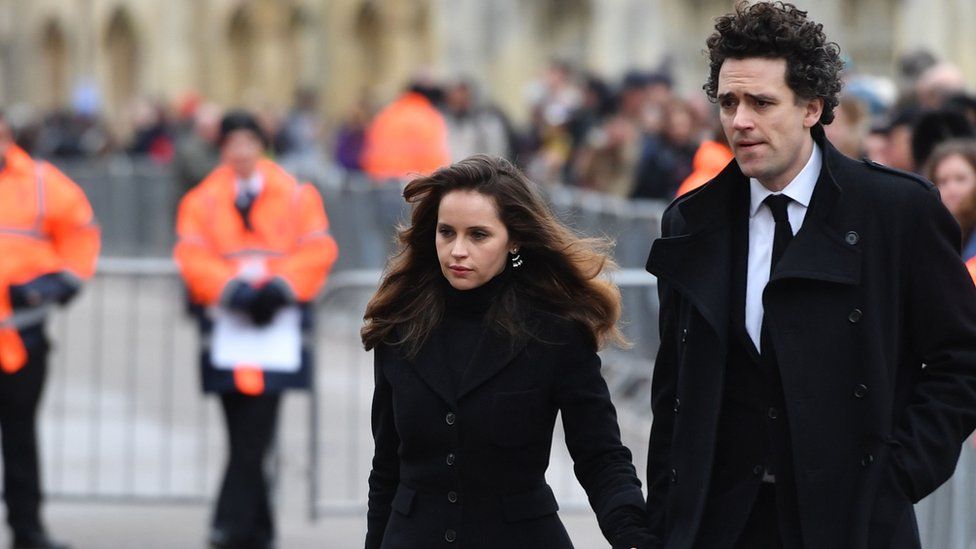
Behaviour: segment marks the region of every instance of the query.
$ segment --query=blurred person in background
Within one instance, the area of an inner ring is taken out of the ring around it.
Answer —
[[[306,89],[301,89],[296,92],[294,105],[282,123],[274,139],[276,151],[282,158],[290,156],[305,157],[314,157],[320,154],[321,139],[324,133],[323,123],[318,112],[318,97],[314,90]]]
[[[451,161],[457,161],[479,153],[506,158],[510,155],[512,148],[509,125],[499,110],[488,105],[479,99],[473,83],[469,80],[461,79],[447,86],[443,112],[447,127],[448,145]]]
[[[169,115],[165,106],[161,103],[154,103],[147,99],[140,99],[133,103],[133,119],[134,133],[127,150],[130,154],[147,156],[159,164],[167,164],[172,161],[174,154],[173,132],[169,120]]]
[[[959,68],[950,62],[939,62],[921,73],[915,85],[915,96],[918,105],[924,109],[936,109],[941,108],[949,97],[965,91],[966,83],[965,76]]]
[[[366,133],[371,117],[370,101],[365,95],[353,106],[343,119],[335,135],[334,142],[334,160],[341,168],[350,173],[358,173],[363,171],[363,152],[365,147]]]
[[[68,547],[49,538],[40,516],[41,492],[36,426],[37,409],[45,382],[50,345],[44,327],[46,316],[54,306],[66,304],[76,296],[83,282],[94,274],[100,243],[100,234],[91,207],[82,190],[72,181],[50,164],[35,161],[14,143],[9,124],[0,113],[0,282],[0,429],[3,459],[3,488],[8,524],[13,531],[13,549],[62,549]]]
[[[536,181],[547,184],[560,184],[564,182],[567,167],[574,152],[574,138],[571,126],[572,116],[582,103],[583,94],[578,81],[576,72],[569,63],[561,60],[552,60],[543,74],[528,86],[528,99],[530,106],[530,123],[529,134],[526,140],[526,158],[523,162],[527,173]]]
[[[927,161],[925,176],[937,186],[943,203],[959,224],[962,236],[962,258],[967,261],[976,256],[976,139],[957,139],[947,141],[937,146]]]
[[[913,162],[919,172],[923,172],[929,156],[934,148],[945,141],[957,138],[971,138],[976,137],[976,130],[963,113],[942,109],[926,111],[920,115],[912,130],[911,147]]]
[[[546,478],[555,421],[559,413],[578,480],[586,492],[604,536],[616,548],[650,548],[641,490],[629,449],[621,444],[618,423],[596,350],[607,342],[624,342],[617,326],[621,308],[619,289],[600,274],[613,264],[602,241],[581,239],[557,221],[535,185],[505,159],[476,155],[407,184],[403,197],[413,206],[410,226],[398,232],[400,248],[366,311],[362,339],[366,350],[374,350],[375,385],[372,406],[372,426],[375,448],[369,480],[366,549],[426,549],[456,545],[470,549],[571,549],[573,545],[557,513],[558,505]]]
[[[917,106],[909,105],[896,110],[891,114],[888,122],[880,130],[885,139],[881,152],[882,159],[876,159],[877,162],[896,169],[912,172],[916,169],[912,148],[912,137],[914,126],[922,115]]]
[[[645,77],[637,72],[629,72],[624,78],[616,99],[616,105],[608,115],[589,129],[580,149],[576,154],[571,178],[577,186],[598,191],[622,198],[629,198],[633,190],[634,177],[643,144],[642,125],[647,99]],[[590,100],[594,101],[599,98],[591,95]]]
[[[312,304],[338,254],[319,193],[311,184],[301,184],[263,154],[269,146],[268,135],[255,116],[245,111],[230,111],[221,120],[219,138],[221,164],[181,200],[177,222],[177,242],[173,254],[189,292],[189,298],[198,314],[202,345],[200,353],[203,391],[220,395],[229,439],[229,459],[213,515],[209,540],[212,548],[273,548],[275,531],[266,478],[265,459],[275,434],[281,395],[286,389],[309,389],[312,377],[313,360],[309,337],[312,327]],[[262,341],[264,356],[235,356],[234,346],[226,342],[236,340]]]
[[[695,110],[686,102],[680,99],[673,99],[664,109],[663,131],[659,134],[645,133],[634,178],[634,187],[631,193],[631,198],[648,198],[669,200],[674,197],[681,183],[692,173],[694,156],[699,146],[700,127]]]
[[[733,154],[730,148],[719,118],[717,111],[712,110],[710,114],[713,116],[712,134],[709,138],[702,141],[695,153],[692,163],[693,172],[681,183],[674,196],[679,197],[703,185],[716,176],[726,167],[733,158]]]
[[[217,142],[221,117],[221,109],[216,104],[205,102],[195,106],[191,112],[187,113],[189,121],[188,126],[181,128],[175,139],[174,167],[178,185],[178,196],[182,196],[201,181],[216,167],[220,160]]]
[[[851,158],[859,159],[864,156],[866,137],[869,123],[867,108],[861,100],[851,95],[842,95],[838,106],[835,110],[834,122],[824,127],[827,137],[841,153]]]
[[[430,81],[418,79],[396,99],[380,111],[370,123],[366,131],[362,162],[365,172],[378,181],[403,178],[419,174],[427,174],[440,167],[449,163],[448,136],[446,123],[436,104],[441,97],[441,90]]]

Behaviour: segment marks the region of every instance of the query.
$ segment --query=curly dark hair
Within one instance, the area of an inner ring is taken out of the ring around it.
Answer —
[[[799,99],[806,100],[822,98],[823,109],[820,119],[821,124],[830,124],[834,118],[834,109],[839,103],[839,95],[842,86],[840,73],[844,65],[840,57],[840,48],[836,43],[827,41],[822,25],[807,19],[807,12],[800,10],[794,4],[779,2],[761,2],[751,5],[745,0],[736,3],[735,11],[716,19],[715,31],[706,41],[710,65],[709,77],[703,88],[711,101],[716,101],[719,73],[725,60],[758,57],[787,60],[786,83]]]

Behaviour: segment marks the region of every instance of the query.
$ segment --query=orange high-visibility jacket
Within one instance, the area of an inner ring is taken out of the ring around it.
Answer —
[[[966,265],[970,274],[976,284],[976,257],[967,260]]]
[[[82,190],[64,174],[48,163],[36,162],[19,147],[11,146],[5,156],[3,168],[0,173],[0,278],[0,366],[7,374],[19,370],[26,360],[26,353],[16,329],[43,322],[45,309],[19,311],[15,315],[9,304],[9,286],[27,283],[42,275],[60,272],[78,283],[94,274],[100,243],[100,234],[90,205]]]
[[[373,178],[381,179],[428,175],[438,168],[450,163],[448,148],[447,126],[442,115],[422,94],[409,92],[402,95],[378,114],[367,128],[362,161],[363,168]]]
[[[729,147],[722,143],[714,141],[705,141],[700,145],[693,158],[693,171],[681,184],[676,193],[676,198],[703,185],[716,176],[730,163],[734,156]]]
[[[100,234],[90,205],[82,190],[72,181],[52,165],[32,160],[22,149],[12,145],[5,157],[5,165],[0,174],[0,279],[12,284],[22,284],[48,273],[63,272],[79,279],[88,279],[94,274],[100,243]]]
[[[200,305],[214,305],[229,297],[224,294],[248,262],[261,261],[265,267],[264,280],[276,278],[285,283],[295,301],[308,302],[314,298],[325,282],[328,272],[338,254],[338,247],[329,232],[329,225],[320,196],[315,188],[308,184],[300,184],[275,163],[263,158],[256,167],[263,179],[263,188],[251,207],[250,216],[253,232],[247,230],[234,204],[237,192],[234,172],[227,165],[221,165],[183,198],[178,211],[177,234],[174,256],[194,302]]]

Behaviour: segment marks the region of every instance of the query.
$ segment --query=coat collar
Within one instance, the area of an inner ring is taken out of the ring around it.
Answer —
[[[730,287],[731,243],[732,231],[741,230],[733,221],[733,215],[746,215],[747,211],[741,208],[742,200],[748,201],[748,180],[734,159],[718,176],[696,192],[678,200],[671,206],[678,221],[674,226],[679,234],[657,239],[653,244],[647,263],[647,270],[675,287],[695,305],[724,342],[728,332]],[[856,285],[860,280],[860,251],[856,246],[858,237],[843,224],[851,217],[846,215],[842,187],[834,176],[835,166],[846,160],[828,141],[821,126],[817,125],[810,132],[824,155],[821,171],[802,227],[786,250],[770,279],[771,284],[784,279],[801,278]]]
[[[486,329],[482,335],[470,362],[465,370],[457,387],[452,386],[452,378],[443,347],[429,338],[410,362],[419,375],[432,390],[451,406],[455,406],[459,400],[499,373],[514,360],[527,344],[527,340],[523,338],[517,342],[494,329]]]

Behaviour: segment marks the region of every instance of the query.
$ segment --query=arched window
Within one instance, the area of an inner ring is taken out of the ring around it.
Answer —
[[[68,98],[68,57],[66,40],[61,26],[57,21],[51,20],[44,27],[41,38],[41,46],[43,70],[42,75],[43,80],[41,89],[44,96],[42,100],[44,105],[49,108],[55,108],[63,106]]]
[[[105,43],[108,73],[108,105],[110,109],[120,112],[125,106],[135,98],[138,91],[139,46],[130,16],[125,10],[119,9],[112,15],[106,32]]]
[[[230,73],[230,96],[232,101],[239,102],[243,101],[247,94],[248,89],[253,86],[255,74],[255,35],[254,26],[249,13],[244,6],[236,10],[230,21],[227,34],[229,49]]]

